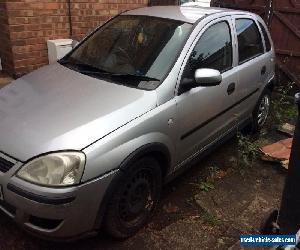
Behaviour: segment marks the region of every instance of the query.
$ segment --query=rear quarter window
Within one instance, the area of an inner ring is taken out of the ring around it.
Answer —
[[[258,28],[254,20],[245,18],[239,18],[241,19],[236,19],[236,29],[238,38],[238,42],[239,62],[240,64],[249,60],[259,55],[264,53],[264,50],[261,36]]]

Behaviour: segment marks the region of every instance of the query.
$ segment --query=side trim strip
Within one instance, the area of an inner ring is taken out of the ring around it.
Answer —
[[[21,196],[34,201],[45,204],[52,205],[60,205],[69,203],[75,200],[75,197],[58,198],[51,198],[39,195],[34,194],[30,192],[23,190],[9,183],[7,186],[8,189],[13,192]]]
[[[197,131],[211,122],[220,116],[227,112],[231,109],[240,104],[247,99],[251,97],[251,96],[257,92],[258,92],[259,88],[257,88],[257,89],[249,94],[243,98],[226,109],[219,113],[213,117],[204,122],[199,125],[181,136],[180,139],[183,140],[191,135]]]

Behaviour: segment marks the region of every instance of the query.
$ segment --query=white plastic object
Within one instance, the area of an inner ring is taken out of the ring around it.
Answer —
[[[63,57],[69,52],[72,50],[72,39],[57,39],[55,40],[49,40],[47,41],[48,53],[49,64],[51,64],[55,62]]]

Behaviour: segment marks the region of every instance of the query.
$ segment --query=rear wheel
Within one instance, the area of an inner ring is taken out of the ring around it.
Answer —
[[[271,101],[271,92],[269,89],[265,89],[260,97],[254,110],[253,113],[252,132],[258,132],[265,124],[270,113]]]
[[[158,203],[161,189],[162,179],[160,167],[157,161],[149,156],[138,160],[126,169],[125,173],[112,196],[110,203],[109,202],[104,220],[106,231],[112,236],[119,239],[124,239],[133,235],[146,224]]]

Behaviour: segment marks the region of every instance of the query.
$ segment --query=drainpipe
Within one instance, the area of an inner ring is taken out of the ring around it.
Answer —
[[[269,0],[268,3],[267,10],[266,23],[269,29],[271,28],[273,13],[274,9],[273,11],[274,0]]]
[[[68,2],[68,17],[69,21],[70,33],[70,38],[72,38],[73,34],[72,22],[71,7],[71,0],[66,1]]]

